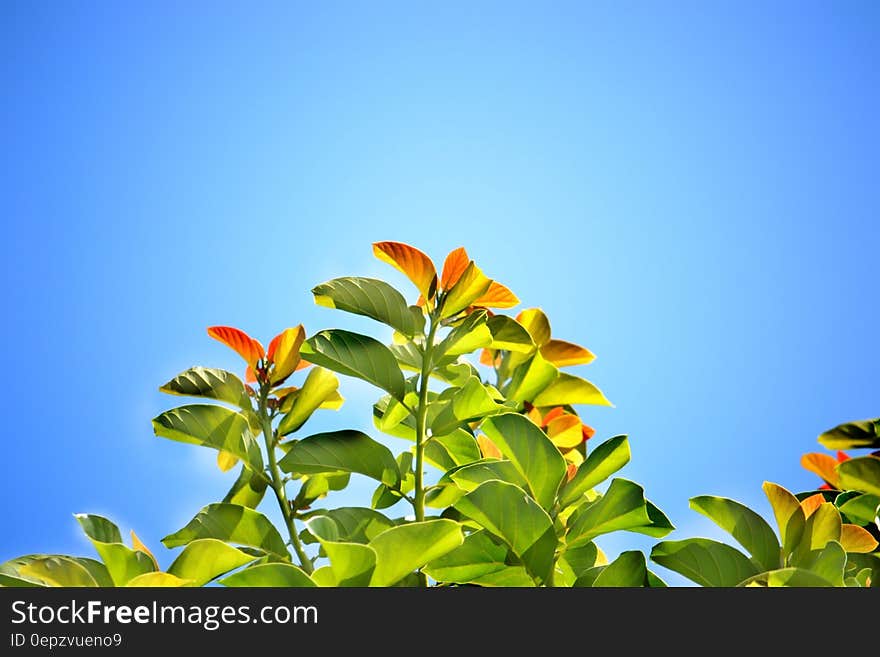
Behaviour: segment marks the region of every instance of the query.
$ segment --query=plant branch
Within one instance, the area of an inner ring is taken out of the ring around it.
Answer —
[[[269,472],[271,476],[271,486],[274,492],[288,531],[290,542],[296,553],[303,570],[310,575],[313,571],[313,565],[305,551],[299,538],[295,522],[294,514],[286,495],[285,482],[280,470],[275,453],[276,439],[272,424],[272,420],[267,408],[267,402],[269,391],[269,385],[264,385],[261,390],[259,402],[259,415],[261,420],[269,464]]]

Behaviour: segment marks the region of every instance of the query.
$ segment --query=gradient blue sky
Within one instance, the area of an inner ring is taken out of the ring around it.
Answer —
[[[309,288],[343,273],[398,277],[371,256],[369,243],[381,238],[412,242],[438,258],[463,243],[489,273],[550,315],[556,336],[587,344],[599,358],[583,371],[617,404],[615,409],[584,410],[600,437],[630,433],[635,456],[625,475],[638,480],[685,535],[720,535],[687,507],[687,497],[708,492],[734,497],[767,511],[759,485],[768,478],[796,490],[816,483],[797,463],[823,428],[880,413],[877,268],[880,122],[880,6],[874,2],[234,3],[6,2],[0,3],[0,205],[2,209],[2,360],[8,380],[0,404],[5,421],[0,560],[31,551],[91,552],[70,515],[77,510],[106,513],[153,545],[227,490],[232,477],[215,470],[213,452],[154,438],[149,419],[176,401],[157,392],[158,385],[192,364],[241,368],[236,356],[204,334],[210,324],[238,325],[266,341],[282,327],[304,322],[310,331],[333,325],[375,330],[369,323],[313,305]],[[316,419],[315,430],[350,426],[370,429],[371,389],[345,379],[346,409]],[[604,542],[610,552],[651,540],[627,534]]]

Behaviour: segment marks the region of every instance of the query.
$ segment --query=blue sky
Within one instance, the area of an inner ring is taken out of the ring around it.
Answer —
[[[232,480],[213,466],[213,453],[154,438],[149,419],[176,401],[157,392],[158,385],[192,364],[240,368],[236,356],[205,336],[209,324],[237,325],[266,341],[282,328],[304,322],[310,331],[331,326],[376,331],[368,322],[312,305],[310,287],[337,274],[382,275],[406,283],[370,255],[372,240],[410,241],[438,259],[463,243],[487,273],[507,283],[528,306],[543,306],[557,336],[586,344],[599,358],[581,371],[615,401],[616,409],[582,409],[600,438],[628,432],[635,456],[625,475],[640,482],[685,535],[720,535],[686,505],[690,495],[728,495],[767,511],[759,486],[767,478],[793,489],[812,489],[816,480],[797,465],[820,431],[842,421],[880,414],[877,283],[880,9],[872,2],[346,3],[6,3],[0,7],[0,187],[4,318],[0,348],[8,382],[0,401],[5,419],[0,560],[33,551],[89,553],[70,513],[106,513],[153,545],[225,493]],[[346,379],[347,407],[315,419],[314,430],[370,426],[371,389]],[[651,545],[648,539],[623,534],[605,542],[608,551]],[[357,498],[342,495],[329,502],[349,505]]]

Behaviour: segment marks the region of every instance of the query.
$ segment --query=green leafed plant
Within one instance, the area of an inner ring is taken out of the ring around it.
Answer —
[[[651,559],[703,586],[720,587],[743,586],[866,586],[877,581],[878,565],[870,553],[877,548],[877,542],[869,532],[857,525],[844,522],[840,510],[820,493],[804,496],[801,500],[781,486],[766,481],[763,489],[774,511],[778,533],[759,515],[744,505],[726,498],[707,496],[691,498],[691,507],[707,517],[733,536],[747,554],[727,544],[704,538],[661,542],[652,549]]]

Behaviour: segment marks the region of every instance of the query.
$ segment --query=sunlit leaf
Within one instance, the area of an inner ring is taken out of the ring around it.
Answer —
[[[690,499],[691,508],[707,517],[733,536],[751,555],[756,562],[765,570],[772,570],[781,567],[781,549],[774,532],[762,517],[747,507],[733,500],[712,496],[699,496]]]
[[[528,354],[532,353],[536,348],[534,341],[525,327],[513,319],[504,315],[496,315],[488,319],[487,325],[491,333],[491,341],[489,345],[493,350],[504,350]]]
[[[425,299],[432,299],[437,285],[437,277],[434,265],[430,258],[420,250],[404,243],[389,241],[373,243],[373,253],[379,259],[395,267],[410,279]]]
[[[865,456],[863,457],[853,458],[838,464],[837,468],[840,478],[840,488],[847,490],[856,490],[880,496],[880,458],[873,456]]]
[[[757,570],[749,558],[731,546],[705,538],[693,538],[684,540],[662,542],[653,547],[650,557],[653,561],[682,575],[702,586],[709,587],[734,587],[757,574]]]
[[[168,573],[184,580],[189,580],[193,586],[202,586],[222,575],[253,561],[256,558],[220,540],[209,538],[195,540],[187,544],[168,569]]]
[[[226,326],[212,326],[207,329],[208,335],[229,347],[238,353],[250,367],[255,368],[260,360],[264,357],[264,350],[260,342],[248,336],[245,332],[235,328]]]
[[[270,373],[270,380],[273,385],[277,385],[281,383],[295,371],[300,362],[300,348],[305,338],[305,329],[301,324],[294,328],[287,328],[276,336],[270,343],[266,358],[273,363]]]
[[[524,491],[515,485],[493,479],[484,483],[455,503],[455,508],[493,534],[501,538],[520,559],[532,575],[542,582],[549,582],[557,540],[550,516]]]
[[[508,460],[512,463],[527,482],[529,490],[536,501],[546,509],[550,509],[555,501],[556,493],[566,473],[566,466],[563,458],[558,450],[541,430],[528,418],[516,413],[505,413],[483,421],[482,429]]]
[[[579,404],[587,404],[607,406],[612,406],[601,391],[590,381],[562,372],[532,400],[533,405],[541,407],[550,406],[561,406]]]
[[[470,583],[486,575],[496,573],[510,567],[507,563],[508,549],[505,545],[492,538],[490,534],[483,529],[465,537],[463,544],[439,558],[428,563],[424,570],[426,574],[439,582],[465,584]]]
[[[301,349],[302,357],[315,364],[345,375],[360,378],[392,394],[396,399],[403,400],[406,391],[404,379],[395,357],[385,345],[370,337],[338,329],[323,330],[305,341]]]
[[[289,557],[284,540],[270,521],[262,514],[247,507],[226,503],[215,503],[205,507],[182,529],[162,539],[162,543],[169,548],[186,545],[198,539],[211,538],[233,544],[255,548],[282,558],[287,561]]]
[[[21,576],[40,580],[53,586],[64,587],[97,587],[98,583],[85,567],[73,559],[58,555],[35,559],[20,567],[19,572]]]
[[[536,346],[542,347],[550,341],[551,331],[549,320],[540,308],[530,308],[522,311],[517,315],[516,320],[525,327],[531,336]]]
[[[456,356],[471,353],[477,349],[489,346],[493,338],[487,320],[486,311],[480,310],[467,315],[459,325],[452,329],[434,350],[435,363],[439,358]],[[420,359],[415,362],[420,363]]]
[[[310,518],[307,524],[309,531],[325,540],[340,542],[353,542],[366,544],[378,535],[391,527],[396,526],[394,522],[376,510],[364,507],[342,507],[321,512]]]
[[[152,421],[154,432],[158,436],[185,443],[200,445],[230,453],[245,461],[252,470],[259,471],[263,468],[262,454],[249,425],[247,418],[242,414],[217,405],[194,404],[174,408],[159,415]]]
[[[106,518],[93,514],[75,514],[74,516],[100,556],[115,586],[124,586],[133,578],[141,574],[154,571],[156,567],[153,557],[139,550],[130,549],[122,543],[121,534],[117,526]]]
[[[455,285],[447,292],[443,301],[441,317],[447,318],[455,315],[473,304],[475,300],[487,292],[492,282],[480,269],[472,260],[466,268]]]
[[[548,361],[558,367],[571,366],[583,364],[588,364],[595,359],[595,355],[587,349],[581,346],[561,340],[551,339],[541,347],[542,356]]]
[[[764,482],[762,487],[773,509],[779,531],[783,544],[783,550],[786,555],[791,554],[802,538],[806,520],[806,515],[796,497],[784,488],[771,482]]]
[[[225,402],[246,410],[252,410],[252,405],[245,384],[234,374],[224,370],[211,368],[193,367],[181,373],[159,388],[164,393],[184,396],[203,397],[214,399]]]
[[[859,448],[865,448],[880,449],[880,418],[876,418],[842,424],[819,435],[819,442],[827,448],[834,450],[843,450]]]
[[[252,566],[236,572],[221,580],[220,583],[228,587],[316,587],[316,583],[301,569],[288,563],[266,563]]]
[[[592,587],[642,587],[646,585],[647,575],[647,568],[645,558],[641,551],[624,551],[616,559],[606,566],[602,570],[592,583]]]
[[[293,444],[278,464],[284,471],[306,474],[338,472],[350,472],[363,474],[382,482],[391,487],[396,487],[400,481],[400,475],[394,456],[387,447],[375,441],[365,434],[354,430],[344,430],[317,434],[305,438]]]
[[[492,281],[486,291],[472,302],[471,305],[489,308],[499,308],[503,309],[513,307],[519,304],[519,300],[510,289],[496,281]]]
[[[579,466],[574,478],[563,487],[560,497],[560,503],[564,507],[578,500],[584,493],[597,485],[619,470],[630,461],[631,454],[627,436],[621,435],[607,440],[590,452],[584,462]]]
[[[532,401],[555,380],[559,373],[557,368],[545,360],[538,351],[530,359],[516,369],[506,390],[506,395],[508,399],[519,402],[524,401]]]
[[[330,371],[322,367],[315,367],[309,373],[301,389],[297,391],[290,410],[287,414],[283,416],[278,426],[278,435],[287,435],[300,429],[315,411],[336,395],[339,384],[337,377]]]
[[[594,502],[577,508],[571,516],[568,523],[569,528],[566,537],[566,543],[573,547],[581,545],[600,535],[615,531],[651,525],[651,519],[648,513],[642,487],[631,481],[617,478],[613,480],[604,495]]]
[[[807,470],[816,474],[826,482],[837,488],[839,481],[839,477],[836,468],[838,464],[837,460],[829,455],[821,453],[810,453],[802,455],[801,464]]]
[[[371,586],[391,586],[410,573],[432,561],[441,557],[461,545],[464,539],[460,525],[456,522],[446,519],[435,519],[422,522],[409,523],[391,528],[376,536],[368,545],[376,552],[376,566],[371,579]]]
[[[238,477],[229,491],[223,499],[222,502],[235,504],[252,508],[256,508],[264,497],[268,484],[268,478],[261,472],[254,472],[243,465]]]
[[[369,317],[392,327],[406,337],[410,338],[422,333],[424,326],[424,316],[421,310],[409,307],[403,295],[390,285],[381,280],[358,277],[346,277],[331,280],[312,289],[317,304]]]
[[[458,247],[449,253],[444,262],[440,283],[441,290],[448,290],[456,284],[469,265],[470,259],[464,247]]]
[[[869,553],[874,551],[878,546],[878,541],[865,529],[856,525],[847,523],[841,525],[840,543],[846,552],[861,553]]]

